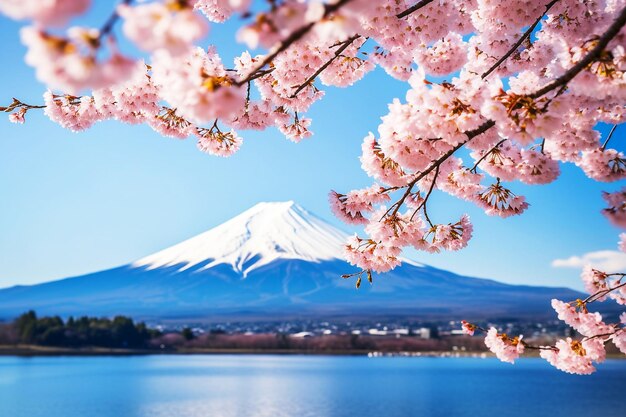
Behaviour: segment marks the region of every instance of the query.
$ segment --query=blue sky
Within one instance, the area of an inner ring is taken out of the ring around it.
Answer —
[[[198,152],[193,141],[163,138],[146,126],[129,126],[114,122],[100,123],[87,132],[74,134],[49,121],[41,112],[31,111],[25,126],[12,125],[5,116],[0,118],[0,288],[18,284],[30,284],[99,270],[122,265],[209,229],[261,201],[293,200],[347,231],[352,230],[332,217],[327,202],[328,190],[346,191],[372,183],[362,171],[358,159],[363,136],[375,130],[393,97],[403,97],[408,86],[377,70],[350,89],[327,89],[325,98],[311,108],[314,137],[299,144],[290,143],[274,128],[261,133],[241,132],[246,141],[240,152],[227,160]],[[559,181],[548,186],[512,186],[516,193],[525,195],[532,206],[524,216],[506,219],[489,217],[471,205],[441,194],[435,195],[430,210],[435,221],[446,222],[468,212],[475,226],[475,236],[465,251],[432,255],[410,251],[408,256],[425,263],[466,275],[494,278],[505,282],[580,287],[577,269],[551,267],[552,260],[603,250],[615,250],[618,232],[599,212],[604,206],[600,191],[617,189],[625,184],[599,184],[586,178],[578,168],[567,164]],[[0,17],[0,34],[3,40],[3,62],[0,68],[0,106],[10,103],[12,95],[32,104],[41,103],[44,86],[34,80],[34,71],[23,63],[24,47],[19,43],[18,24]],[[216,44],[227,62],[242,50],[233,40],[234,25],[214,26],[206,44]],[[100,2],[87,21],[97,26],[107,15],[106,2]],[[612,143],[623,142],[624,128],[618,129]]]

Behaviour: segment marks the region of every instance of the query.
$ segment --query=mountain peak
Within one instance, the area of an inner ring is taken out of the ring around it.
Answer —
[[[227,264],[245,277],[251,271],[279,259],[297,259],[314,262],[335,259],[343,259],[342,247],[348,235],[303,208],[293,201],[284,202],[265,202],[259,203],[235,217],[216,227],[176,245],[134,262],[131,266],[152,269],[167,267],[177,267],[179,271],[194,267],[201,271],[222,264]]]

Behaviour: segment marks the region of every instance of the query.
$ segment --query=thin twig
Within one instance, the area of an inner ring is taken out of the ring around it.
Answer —
[[[605,150],[613,134],[617,127],[617,124],[614,124],[608,135],[601,148],[603,150]]]
[[[447,152],[438,159],[429,167],[424,171],[418,174],[411,182],[407,184],[407,190],[396,204],[395,210],[393,211],[393,215],[395,215],[410,193],[414,185],[420,180],[430,173],[451,156],[458,150],[475,137],[483,133],[495,125],[494,120],[488,120],[476,129],[465,132],[467,139],[461,142]]]
[[[437,166],[435,170],[434,176],[428,191],[422,202],[420,204],[415,210],[413,214],[411,216],[409,220],[413,220],[414,217],[418,211],[422,208],[424,209],[424,213],[426,218],[431,225],[432,228],[432,223],[428,217],[426,210],[426,204],[435,186],[439,173],[439,166]]]
[[[107,35],[112,31],[115,24],[120,17],[118,13],[117,12],[117,7],[100,29],[99,34],[97,40],[99,42]],[[123,0],[119,3],[125,5],[129,4],[134,0]]]
[[[434,0],[421,0],[413,6],[396,15],[397,18],[403,18],[426,6],[432,2]]]
[[[562,75],[549,84],[529,95],[530,98],[536,99],[557,88],[565,85],[597,58],[598,58],[608,44],[620,31],[626,23],[626,6],[607,30],[598,40],[596,46],[575,65],[572,67]]]
[[[622,287],[626,286],[626,282],[624,282],[612,288],[609,288],[605,290],[601,290],[591,295],[581,302],[583,304],[590,303],[596,301],[601,297],[605,296],[611,292],[616,290]]]
[[[478,166],[487,156],[493,152],[503,143],[508,139],[502,139],[492,148],[487,152],[480,158],[478,159],[474,165],[470,170],[470,172],[476,173],[476,170]]]
[[[252,79],[255,73],[271,62],[274,58],[287,49],[294,43],[302,38],[310,31],[311,31],[317,22],[311,22],[293,32],[284,40],[280,44],[275,50],[264,57],[254,70],[251,71],[248,76],[234,83],[237,86],[241,86]],[[352,0],[339,0],[337,3],[325,5],[325,9],[322,20]]]
[[[356,40],[362,36],[358,35],[359,34],[353,36],[342,42],[342,46],[337,49],[332,57],[327,61],[305,81],[296,88],[295,92],[289,97],[294,99],[299,92],[300,92],[314,81],[316,77],[320,74],[338,58],[341,54],[346,49]]]
[[[481,76],[482,79],[484,79],[488,76],[494,71],[515,52],[524,41],[529,38],[533,31],[547,13],[559,0],[553,0],[545,6],[545,10],[542,15],[537,18],[535,22],[531,25],[511,48],[491,67],[485,72]]]

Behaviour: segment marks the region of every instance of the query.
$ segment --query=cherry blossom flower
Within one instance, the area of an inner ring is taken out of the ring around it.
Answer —
[[[200,150],[216,156],[227,157],[236,152],[240,147],[242,143],[242,139],[237,134],[234,130],[227,132],[222,132],[218,130],[204,129],[197,129],[196,134],[198,137],[197,145]]]
[[[10,122],[18,124],[23,124],[25,121],[25,115],[27,110],[23,108],[19,110],[10,114],[9,117]]]
[[[13,19],[20,20],[26,19],[31,20],[41,26],[60,26],[65,24],[71,17],[82,14],[89,8],[91,1],[85,0],[0,0],[0,12]]]
[[[240,112],[245,107],[245,89],[236,85],[224,67],[219,56],[214,48],[210,48],[206,51],[200,48],[195,48],[183,57],[175,57],[164,51],[157,52],[153,57],[152,78],[153,82],[159,87],[160,96],[177,109],[180,115],[196,123],[204,123],[211,122],[216,119],[230,119]]]
[[[517,358],[524,352],[524,345],[522,342],[522,336],[510,338],[505,334],[499,334],[496,328],[492,327],[488,330],[485,340],[486,345],[496,356],[500,360],[504,362],[514,363]]]
[[[194,12],[190,6],[186,6],[184,1],[170,0],[164,3],[160,2],[153,2],[131,6],[123,4],[117,7],[118,14],[124,19],[123,30],[126,37],[131,40],[144,51],[151,52],[164,49],[171,54],[179,54],[187,52],[194,42],[205,36],[208,30],[208,26],[202,18]]]
[[[194,8],[201,11],[210,21],[220,23],[226,21],[235,12],[242,12],[248,9],[248,8],[252,0],[199,0],[195,3]]]
[[[464,320],[461,321],[462,326],[462,330],[464,334],[471,336],[473,336],[475,332],[476,328],[476,326]]]
[[[621,190],[613,193],[604,193],[603,196],[609,207],[603,210],[603,214],[615,225],[619,227],[626,228],[626,187]]]
[[[599,312],[591,313],[587,312],[583,303],[582,307],[583,311],[577,311],[575,307],[568,303],[563,302],[559,300],[553,299],[552,302],[552,306],[558,314],[558,318],[563,321],[584,336],[588,337],[592,337],[609,333],[612,333],[612,327],[606,324],[602,321],[602,317]]]
[[[546,360],[554,367],[568,373],[585,375],[593,373],[595,369],[593,362],[600,362],[604,361],[606,355],[603,343],[597,339],[579,341],[568,338],[566,339],[557,341],[554,349],[545,348],[540,351],[540,356]]]

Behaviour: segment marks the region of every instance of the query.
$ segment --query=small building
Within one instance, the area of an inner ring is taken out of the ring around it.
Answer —
[[[417,337],[424,339],[430,339],[431,337],[431,329],[426,327],[421,327],[423,328],[413,329],[413,334]]]
[[[310,332],[303,331],[291,335],[292,337],[297,338],[306,338],[313,337],[314,335],[314,334]]]

